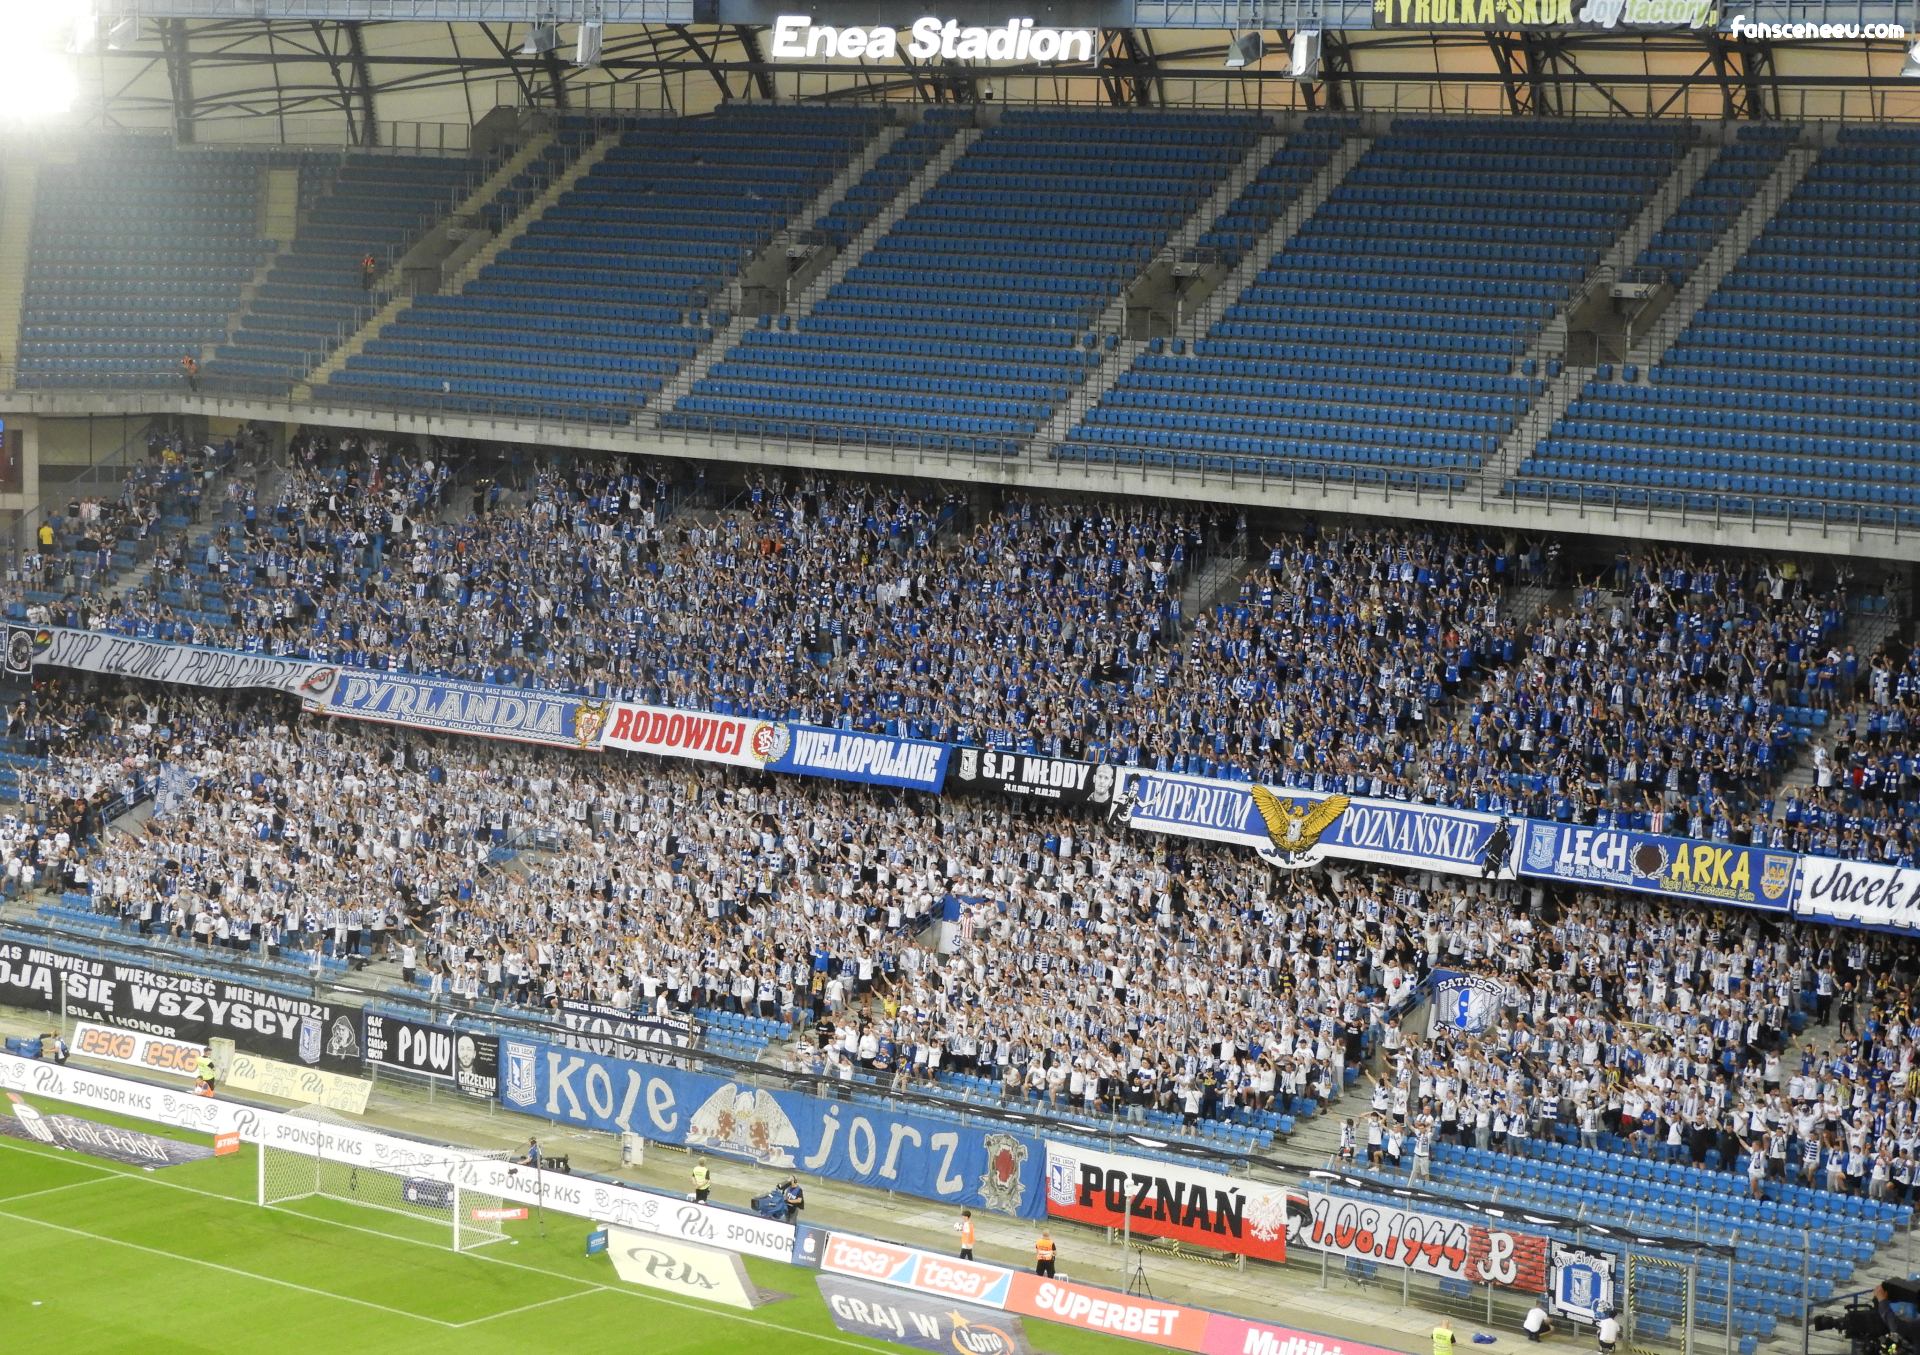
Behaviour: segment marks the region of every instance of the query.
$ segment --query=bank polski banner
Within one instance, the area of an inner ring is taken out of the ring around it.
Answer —
[[[1519,862],[1522,875],[1637,890],[1703,902],[1716,902],[1776,911],[1789,908],[1798,855],[1764,848],[1657,835],[1631,830],[1593,828],[1529,820],[1526,824]]]
[[[613,1133],[633,1132],[654,1140],[739,1159],[777,1170],[796,1170],[949,1203],[1031,1218],[1044,1216],[1043,1153],[1038,1141],[1022,1135],[955,1124],[903,1112],[754,1087],[710,1075],[505,1037],[501,1040],[501,1101],[506,1107],[565,1123]]]
[[[608,704],[570,695],[372,670],[344,669],[324,701],[309,701],[308,710],[327,715],[463,735],[587,750],[598,749]]]
[[[1289,1224],[1289,1192],[1285,1186],[1239,1178],[1180,1164],[1134,1158],[1050,1140],[1047,1144],[1047,1216],[1188,1242],[1216,1250],[1285,1262]],[[1301,1219],[1305,1218],[1305,1200],[1299,1200]]]
[[[1909,928],[1920,926],[1920,870],[1884,864],[1808,856],[1800,858],[1793,898],[1794,914],[1819,920],[1866,926]]]
[[[30,665],[60,667],[113,676],[216,689],[267,687],[314,700],[326,698],[341,670],[336,666],[297,658],[239,652],[121,635],[110,632],[58,627],[33,628],[9,627],[8,650],[10,661],[19,635],[25,635]]]
[[[1339,796],[1290,788],[1270,787],[1282,814],[1315,822],[1317,835],[1295,854],[1303,865],[1328,857],[1410,868],[1476,874],[1481,871],[1489,842],[1501,820],[1499,815],[1401,801]],[[1127,807],[1128,825],[1143,830],[1229,843],[1258,849],[1274,847],[1274,837],[1249,784],[1131,768],[1123,769],[1119,802]]]

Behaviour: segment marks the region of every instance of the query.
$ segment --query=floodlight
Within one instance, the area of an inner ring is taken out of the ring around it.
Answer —
[[[519,52],[521,56],[540,56],[559,48],[561,44],[558,26],[552,23],[543,23],[531,28]]]
[[[596,21],[578,23],[576,35],[576,49],[573,61],[574,66],[585,68],[598,67],[601,61],[602,43],[602,23]]]
[[[1321,31],[1315,28],[1295,31],[1292,46],[1291,73],[1294,80],[1301,83],[1312,83],[1318,80],[1321,60],[1322,38]]]
[[[1256,32],[1243,35],[1235,38],[1230,45],[1224,63],[1227,69],[1237,69],[1259,62],[1264,55],[1264,44],[1262,35]]]
[[[110,28],[108,34],[108,46],[110,50],[127,50],[135,46],[141,41],[142,33],[141,20],[135,15],[116,21]]]

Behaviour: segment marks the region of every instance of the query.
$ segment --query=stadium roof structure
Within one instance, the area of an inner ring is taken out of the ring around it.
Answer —
[[[1156,0],[1056,0],[1030,7],[971,0],[906,5],[899,0],[843,0],[812,6],[755,0],[98,0],[94,40],[83,43],[74,116],[97,125],[170,129],[181,142],[447,143],[497,104],[696,113],[736,100],[977,102],[1435,113],[1871,120],[1920,118],[1920,81],[1901,77],[1915,18],[1880,0],[1471,0],[1295,0],[1273,5]],[[1048,64],[911,55],[908,33],[923,16],[993,26],[1030,13],[1042,24],[1083,26],[1094,34],[1095,60]],[[778,20],[791,12],[822,26],[891,27],[902,39],[890,59],[780,55]],[[1322,35],[1316,78],[1296,80],[1289,47],[1300,32]],[[1236,37],[1263,34],[1264,54],[1235,69],[1223,64]],[[580,25],[601,25],[594,63],[576,65]]]

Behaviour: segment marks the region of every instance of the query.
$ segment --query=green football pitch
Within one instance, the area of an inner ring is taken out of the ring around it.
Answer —
[[[270,1210],[255,1205],[255,1150],[149,1171],[34,1143],[0,1138],[0,1329],[7,1349],[43,1355],[78,1352],[372,1355],[376,1352],[525,1355],[548,1351],[579,1355],[621,1350],[827,1355],[855,1350],[901,1350],[836,1331],[808,1271],[752,1258],[745,1262],[758,1285],[794,1296],[749,1313],[622,1285],[605,1255],[585,1257],[586,1221],[548,1214],[543,1239],[535,1219],[506,1225],[512,1240],[456,1255],[422,1222],[333,1200],[308,1199]],[[1065,1355],[1145,1355],[1151,1347],[1029,1320],[1032,1344]]]

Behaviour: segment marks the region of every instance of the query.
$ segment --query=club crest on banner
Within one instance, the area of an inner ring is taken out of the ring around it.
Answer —
[[[503,1094],[505,1101],[516,1106],[531,1107],[537,1098],[536,1050],[530,1045],[509,1041],[501,1046],[505,1063],[505,1088]]]
[[[1002,1132],[988,1133],[984,1140],[989,1166],[978,1182],[978,1189],[988,1208],[1001,1213],[1017,1214],[1024,1199],[1025,1187],[1022,1170],[1028,1156],[1027,1145],[1014,1135]]]
[[[728,1083],[713,1093],[689,1119],[685,1142],[690,1147],[704,1147],[727,1154],[745,1156],[764,1166],[787,1167],[795,1164],[789,1149],[800,1147],[800,1139],[791,1121],[771,1092]]]
[[[317,1063],[322,1053],[323,1021],[319,1016],[308,1015],[301,1018],[298,1046],[298,1054],[302,1061],[311,1064]]]

